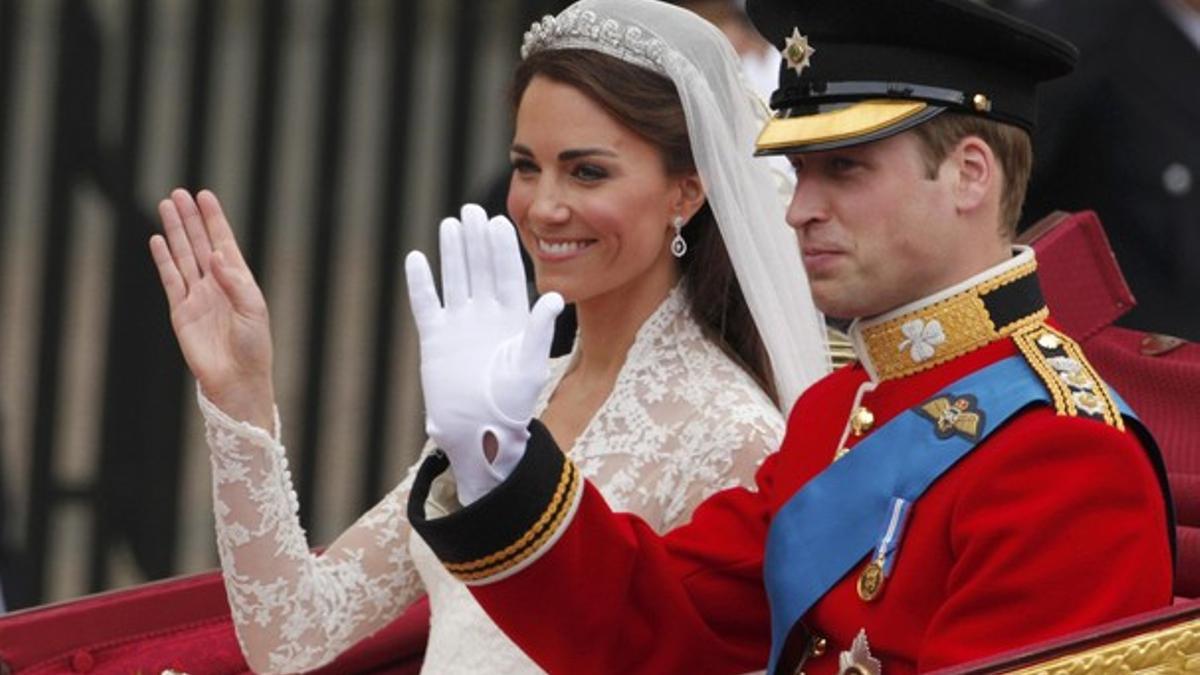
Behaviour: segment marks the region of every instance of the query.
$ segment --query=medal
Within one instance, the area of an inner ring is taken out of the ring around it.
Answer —
[[[877,598],[882,588],[884,581],[884,571],[882,558],[877,558],[868,564],[863,570],[858,579],[857,588],[858,594],[861,599],[866,602],[872,602]]]
[[[857,584],[858,596],[865,602],[873,602],[880,596],[887,577],[891,570],[910,510],[911,503],[901,498],[893,498],[888,513],[879,541],[868,563],[859,576]]]

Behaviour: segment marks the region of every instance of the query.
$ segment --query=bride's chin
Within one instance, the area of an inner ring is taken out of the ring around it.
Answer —
[[[570,304],[574,302],[577,292],[566,284],[558,283],[551,281],[543,283],[539,281],[536,285],[537,295],[543,295],[550,292],[556,292],[563,297],[565,303]]]

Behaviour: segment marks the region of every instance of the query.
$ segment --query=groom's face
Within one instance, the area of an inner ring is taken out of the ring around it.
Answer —
[[[953,258],[956,247],[963,243],[955,228],[951,173],[945,164],[932,175],[921,154],[916,135],[907,132],[878,141],[842,149],[789,155],[798,179],[786,219],[797,232],[803,261],[817,306],[829,316],[846,319],[878,315],[946,287],[954,282]]]

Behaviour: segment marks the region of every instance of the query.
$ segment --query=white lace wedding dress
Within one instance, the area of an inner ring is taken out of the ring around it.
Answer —
[[[490,621],[465,587],[450,576],[419,537],[413,537],[405,517],[408,494],[415,470],[319,556],[313,555],[297,517],[297,502],[279,435],[230,419],[201,394],[199,398],[212,455],[217,538],[227,592],[243,650],[256,655],[250,665],[260,672],[287,673],[316,668],[385,625],[425,591],[431,599],[432,625],[423,673],[525,673],[541,671]],[[704,336],[688,311],[684,290],[677,287],[640,329],[611,393],[568,452],[584,475],[598,487],[613,508],[637,513],[659,532],[686,522],[695,506],[711,493],[732,486],[750,484],[756,467],[782,437],[784,422],[779,412],[748,375]],[[542,411],[573,357],[557,358],[536,410]],[[452,482],[446,481],[427,509],[453,509]]]

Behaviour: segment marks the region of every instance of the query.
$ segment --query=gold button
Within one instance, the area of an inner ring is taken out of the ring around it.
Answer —
[[[989,112],[992,108],[992,103],[989,97],[983,94],[976,94],[973,98],[973,106],[977,112]]]
[[[809,653],[811,658],[818,658],[822,656],[826,653],[828,644],[826,639],[822,637],[815,637],[811,643]]]
[[[1043,333],[1037,340],[1038,345],[1045,349],[1051,350],[1059,348],[1063,342],[1058,337],[1050,333]]]
[[[865,407],[861,406],[856,409],[851,418],[851,426],[853,433],[857,436],[861,436],[870,430],[873,426],[875,422],[875,417],[873,413]]]

